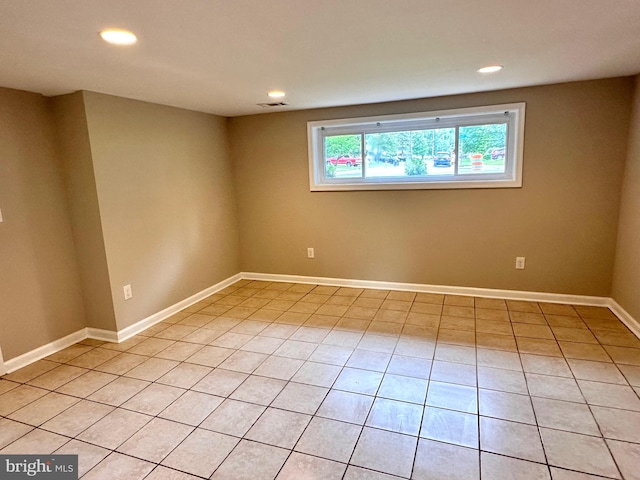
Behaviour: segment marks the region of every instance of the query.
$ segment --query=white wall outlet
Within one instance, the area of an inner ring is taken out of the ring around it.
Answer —
[[[123,286],[124,300],[128,300],[132,298],[133,294],[132,293],[132,288],[130,284]]]
[[[525,257],[516,257],[515,269],[524,270],[525,268]]]
[[[3,218],[2,211],[0,208],[0,223],[1,223],[3,222]]]
[[[307,249],[307,254],[308,258],[312,259],[315,258],[315,253],[314,248],[310,247],[308,248]]]

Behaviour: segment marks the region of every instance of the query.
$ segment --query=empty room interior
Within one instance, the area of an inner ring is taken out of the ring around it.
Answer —
[[[334,480],[640,480],[640,5],[637,1],[367,0],[169,1],[3,0],[0,11],[0,459],[77,460],[67,478],[94,480]],[[16,478],[18,465],[0,460],[0,478]]]

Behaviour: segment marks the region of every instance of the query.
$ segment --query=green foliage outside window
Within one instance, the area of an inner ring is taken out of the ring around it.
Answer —
[[[427,175],[427,167],[424,161],[419,158],[415,157],[406,161],[405,166],[405,175],[410,176]]]

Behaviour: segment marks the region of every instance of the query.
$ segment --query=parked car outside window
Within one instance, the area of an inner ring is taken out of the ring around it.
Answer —
[[[344,156],[340,156],[338,157],[328,158],[326,162],[335,165],[345,165],[349,167],[355,166],[359,166],[362,162],[361,158],[352,157]]]
[[[506,148],[502,147],[500,148],[496,148],[492,149],[491,154],[491,158],[492,160],[503,159],[505,158],[505,149]]]
[[[451,154],[448,152],[437,152],[435,156],[434,155],[433,163],[434,167],[440,166],[449,167],[452,165],[452,161]]]

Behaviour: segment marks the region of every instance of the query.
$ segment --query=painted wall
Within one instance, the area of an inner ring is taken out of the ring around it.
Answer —
[[[271,114],[230,119],[87,92],[51,99],[29,93],[0,88],[0,205],[5,219],[0,225],[0,343],[5,361],[87,326],[120,330],[240,271],[249,271],[512,289],[609,296],[613,279],[613,297],[636,318],[640,317],[638,298],[640,271],[638,241],[640,230],[640,99],[632,78],[624,78],[381,104]],[[309,192],[306,121],[527,101],[524,180],[522,189],[358,192]],[[515,255],[527,256],[527,270],[513,269]],[[122,285],[132,283],[134,299],[123,301]],[[308,246],[316,247],[316,260],[305,258]]]
[[[631,126],[629,132],[629,147],[622,191],[615,268],[614,272],[612,297],[633,317],[640,320],[640,75],[636,79],[636,85]]]
[[[89,92],[83,92],[104,241],[117,328],[122,329],[239,272],[239,248],[236,201],[229,155],[226,118]],[[124,302],[122,286],[132,284],[133,298]]]
[[[4,219],[0,226],[0,344],[5,361],[85,327],[85,321],[79,274],[76,261],[71,223],[57,151],[54,123],[48,99],[36,94],[0,88],[0,205]]]
[[[80,276],[82,283],[82,292],[86,315],[86,326],[114,331],[116,325],[100,215],[83,96],[82,91],[69,95],[59,96],[52,99],[56,124],[59,149],[63,176],[69,201],[69,209]]]
[[[243,271],[306,275],[606,296],[610,294],[615,252],[619,197],[625,160],[633,81],[629,78],[612,79],[399,102],[238,117],[229,120],[230,135],[238,194],[241,245],[240,262]],[[522,189],[325,192],[309,192],[306,121],[446,109],[516,102],[527,103]],[[514,270],[515,256],[527,257],[526,271]],[[316,259],[306,259],[306,247],[316,248]]]

